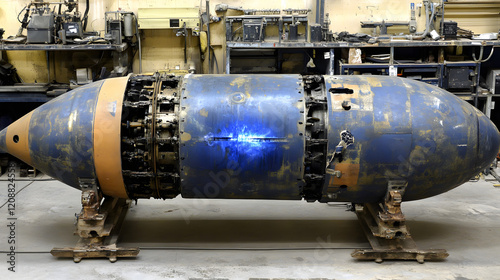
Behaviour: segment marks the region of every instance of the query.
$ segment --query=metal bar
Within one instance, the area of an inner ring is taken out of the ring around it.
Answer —
[[[394,48],[392,45],[390,48],[390,56],[389,65],[393,65],[394,63]]]
[[[319,13],[319,21],[315,22],[317,23],[320,24],[323,24],[324,18],[325,1],[326,0],[318,0],[319,4],[320,2]]]
[[[443,87],[443,83],[444,81],[443,77],[445,73],[445,66],[443,63],[439,68],[438,84],[441,88]]]
[[[441,35],[444,31],[444,19],[445,9],[445,5],[444,0],[441,0],[441,12],[440,29],[440,30]]]
[[[138,42],[139,67],[139,73],[142,73],[142,51],[141,40],[137,16],[134,14],[132,15],[135,17],[136,25],[136,38]]]
[[[478,97],[480,93],[479,92],[480,73],[480,68],[481,64],[479,61],[476,65],[475,70],[475,82],[474,87],[475,85],[474,105],[477,109],[478,105]]]
[[[208,20],[207,23],[207,41],[208,59],[208,73],[211,74],[212,70],[211,65],[211,61],[210,42],[210,12],[209,10],[210,0],[206,0],[206,11]]]
[[[316,7],[315,22],[318,23],[319,23],[319,17],[320,1],[322,0],[316,0]]]
[[[307,20],[307,16],[305,15],[241,15],[239,16],[227,16],[226,19],[240,20],[243,19],[261,19],[259,18],[273,19],[278,20],[276,19],[282,18],[286,19],[287,18],[292,18],[292,17],[299,20],[301,19],[303,20]]]
[[[230,57],[231,49],[232,48],[228,47],[226,49],[226,69],[225,74],[230,74],[230,67],[231,59]]]
[[[186,27],[186,23],[185,21],[183,25],[184,35],[184,63],[187,64],[187,39],[188,35]]]
[[[359,48],[384,47],[435,47],[458,46],[470,47],[475,46],[500,46],[500,41],[496,40],[478,41],[480,40],[459,40],[437,41],[420,41],[398,40],[394,40],[392,41],[382,41],[374,44],[364,43],[336,42],[285,42],[283,40],[280,44],[278,41],[252,42],[239,42],[229,41],[225,44],[232,48],[348,48],[352,47]]]
[[[335,60],[334,49],[330,49],[329,51],[330,53],[329,68],[329,72],[328,74],[330,75],[334,75],[334,68]]]
[[[50,101],[53,98],[45,95],[46,94],[25,93],[0,93],[0,102],[6,103],[9,102],[15,102],[38,103],[42,103]]]
[[[50,52],[46,51],[46,59],[48,79],[47,83],[50,83],[51,82],[50,67],[50,62],[49,53]]]
[[[31,51],[35,50],[46,51],[68,51],[91,50],[109,50],[121,52],[126,50],[128,48],[128,44],[124,43],[116,45],[108,44],[96,44],[74,45],[50,44],[8,44],[4,42],[0,45],[0,50],[19,51]]]
[[[484,111],[485,115],[489,118],[491,118],[492,102],[492,95],[490,94],[489,93],[486,99],[485,109]]]

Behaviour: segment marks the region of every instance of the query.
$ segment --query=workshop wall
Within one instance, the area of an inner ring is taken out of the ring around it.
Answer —
[[[420,1],[398,0],[338,0],[334,1],[325,1],[325,14],[329,12],[333,32],[347,31],[351,33],[361,32],[371,34],[373,30],[360,28],[360,21],[408,21],[410,17],[410,3],[421,3]],[[184,38],[176,36],[173,30],[143,30],[142,35],[143,57],[143,72],[150,72],[163,69],[181,69],[186,70],[192,65],[198,73],[208,73],[208,61],[200,62],[199,37],[188,36],[187,63],[184,62]],[[446,7],[446,19],[458,21],[460,28],[469,29],[477,33],[497,32],[500,25],[500,1],[474,1],[475,4],[464,4],[472,1],[454,1],[450,0]],[[140,7],[201,7],[204,11],[205,1],[193,0],[91,0],[88,29],[104,34],[104,12],[120,9],[136,13]],[[98,65],[111,65],[111,53],[93,52],[82,53],[52,52],[49,56],[51,67],[51,80],[65,82],[75,78],[75,68]],[[18,69],[18,73],[25,82],[48,82],[47,55],[42,51],[8,51],[5,56]],[[265,9],[307,8],[311,9],[310,19],[315,20],[315,0],[287,0],[275,1],[257,0],[253,1],[233,0],[211,0],[211,15],[215,15],[215,5],[221,3],[252,9]],[[6,30],[4,37],[16,34],[20,26],[17,16],[30,0],[0,0],[0,26]],[[214,49],[218,66],[213,72],[223,73],[225,62],[225,28],[224,21],[211,24],[211,43]],[[423,31],[425,20],[417,15],[418,31]],[[390,33],[408,32],[406,27],[389,28]],[[137,54],[134,59],[134,72],[138,72],[139,66]],[[85,10],[85,0],[80,0],[80,11]],[[229,11],[226,15],[234,15],[235,11]]]
[[[34,81],[41,82],[47,82],[47,69],[46,56],[45,52],[34,51],[32,52],[21,52],[4,52],[1,57],[14,64],[17,69],[20,76],[24,81],[29,83]],[[8,36],[16,34],[21,25],[17,20],[17,16],[25,5],[31,1],[25,0],[16,1],[6,0],[0,0],[0,27],[5,29],[4,38]]]

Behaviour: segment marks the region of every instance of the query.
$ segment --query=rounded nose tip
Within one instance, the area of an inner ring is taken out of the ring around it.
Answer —
[[[499,152],[500,146],[500,134],[496,126],[482,113],[478,113],[478,142],[478,146],[477,165],[481,167],[481,170],[489,166]]]
[[[6,128],[0,131],[0,152],[8,153],[14,156],[28,164],[32,164],[31,160],[30,151],[28,143],[29,131],[29,125],[33,111],[32,111],[11,124]]]

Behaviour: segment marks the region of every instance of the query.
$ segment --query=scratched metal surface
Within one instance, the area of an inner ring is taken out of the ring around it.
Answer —
[[[79,188],[78,178],[96,178],[95,173],[93,151],[93,128],[95,108],[101,86],[103,81],[80,87],[44,104],[35,110],[31,119],[29,131],[29,148],[33,166],[47,174],[75,188]]]
[[[300,75],[188,75],[184,80],[181,102],[180,123],[180,160],[183,197],[240,198],[284,199],[301,199],[300,188],[302,183],[305,143],[304,98]]]
[[[432,196],[449,190],[467,181],[490,163],[498,151],[499,145],[498,130],[483,114],[466,102],[439,88],[412,80],[386,77],[344,76],[331,77],[325,76],[326,88],[341,87],[353,89],[353,94],[328,94],[329,114],[329,124],[328,128],[329,142],[328,150],[331,154],[340,140],[340,132],[346,129],[352,132],[356,142],[346,148],[343,162],[335,164],[335,168],[343,171],[342,178],[335,178],[327,174],[325,182],[324,193],[334,193],[337,201],[368,202],[377,202],[386,194],[388,180],[404,180],[409,182],[403,200],[414,200]],[[482,137],[485,143],[478,147],[478,114],[482,120],[480,131],[489,137]],[[346,98],[352,103],[351,110],[344,110],[340,105]]]

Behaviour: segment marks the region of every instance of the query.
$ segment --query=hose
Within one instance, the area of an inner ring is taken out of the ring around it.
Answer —
[[[136,38],[138,42],[138,46],[139,60],[139,73],[142,73],[142,53],[141,40],[137,16],[134,14],[133,14],[135,18],[136,28]]]
[[[480,49],[479,59],[476,59],[475,53],[473,51],[472,54],[473,60],[477,63],[483,63],[488,61],[493,55],[495,46],[492,46],[489,56],[485,59],[481,59],[483,58],[484,46],[481,46]]]
[[[212,72],[211,65],[210,44],[210,16],[209,9],[210,1],[208,0],[206,0],[206,11],[208,19],[207,24],[207,38],[208,56],[208,69],[210,75]]]
[[[86,0],[86,8],[82,19],[83,25],[83,31],[87,31],[86,30],[88,19],[89,5],[90,7],[89,1],[91,0]]]
[[[391,36],[391,39],[400,39],[417,40],[421,40],[425,39],[430,32],[432,22],[434,18],[436,9],[430,8],[431,5],[427,0],[424,6],[425,6],[426,24],[426,28],[423,33],[416,33],[419,35],[407,35],[395,36]],[[428,16],[430,11],[430,17]]]

